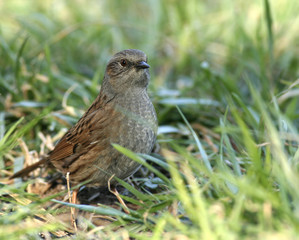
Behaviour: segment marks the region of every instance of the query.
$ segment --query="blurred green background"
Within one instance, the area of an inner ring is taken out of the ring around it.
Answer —
[[[265,1],[215,1],[211,2],[190,0],[186,2],[169,0],[159,1],[94,1],[56,1],[52,0],[40,1],[12,1],[0,1],[1,41],[1,88],[13,94],[21,88],[21,83],[25,81],[35,87],[26,98],[45,100],[58,99],[62,92],[77,82],[81,87],[74,90],[77,95],[88,98],[91,89],[93,96],[98,92],[92,87],[101,80],[106,63],[111,55],[120,50],[130,48],[140,49],[147,53],[152,69],[152,88],[156,91],[161,88],[168,88],[180,89],[185,96],[214,98],[221,101],[226,92],[218,91],[226,89],[233,92],[247,94],[247,88],[244,84],[244,78],[250,80],[258,90],[263,91],[266,98],[279,92],[298,76],[298,1],[271,1],[272,26],[268,27],[266,19]],[[16,60],[20,52],[20,68],[16,70]],[[39,79],[38,74],[45,75],[48,79]],[[26,40],[25,48],[21,50],[21,46]],[[15,95],[20,99],[25,97],[21,95]],[[52,92],[48,91],[49,86]]]
[[[159,134],[159,141],[162,149],[176,152],[179,166],[183,165],[181,172],[189,170],[198,181],[194,181],[192,186],[203,194],[201,199],[189,189],[186,193],[176,184],[178,180],[175,174],[171,176],[174,185],[167,190],[175,195],[168,202],[181,202],[180,214],[185,218],[177,222],[159,208],[160,219],[151,221],[160,228],[157,232],[145,224],[143,229],[152,231],[157,238],[168,232],[190,238],[200,236],[204,239],[235,239],[278,238],[295,239],[298,234],[299,219],[298,214],[299,198],[298,194],[299,166],[298,138],[299,120],[298,92],[299,79],[299,0],[259,0],[247,1],[239,0],[189,1],[171,0],[118,1],[84,0],[46,0],[42,1],[26,0],[0,0],[0,138],[0,163],[3,169],[13,167],[14,159],[23,155],[16,139],[22,137],[30,150],[40,151],[41,139],[37,136],[40,132],[54,136],[63,128],[67,128],[76,122],[98,93],[107,62],[113,54],[123,49],[134,48],[144,51],[148,56],[151,74],[150,93],[157,111],[160,125],[165,134]],[[21,117],[26,117],[13,137],[2,138]],[[189,130],[175,106],[180,107],[195,130],[194,134]],[[211,176],[206,163],[195,171],[198,159],[208,159],[214,171]],[[220,206],[221,214],[213,220],[215,207]],[[201,212],[200,216],[192,211],[197,205]],[[191,202],[183,202],[188,191]],[[202,145],[193,137],[196,131]],[[131,236],[136,237],[133,230],[128,230]],[[270,215],[264,209],[270,205]],[[167,162],[169,156],[162,153]],[[182,162],[191,160],[186,166]]]
[[[109,57],[118,51],[129,48],[141,49],[148,55],[151,68],[152,81],[150,87],[155,102],[167,98],[166,103],[176,104],[173,98],[183,98],[203,99],[201,108],[196,107],[197,112],[191,111],[197,118],[216,114],[213,110],[215,104],[204,99],[215,100],[226,106],[228,95],[236,94],[249,104],[251,100],[246,82],[250,81],[266,101],[289,87],[298,77],[298,14],[299,7],[297,1],[271,1],[271,5],[267,8],[267,1],[230,1],[226,0],[209,2],[191,0],[186,2],[170,0],[158,1],[154,0],[146,1],[78,1],[56,1],[52,0],[42,1],[0,1],[0,73],[1,103],[8,101],[14,103],[21,102],[27,106],[40,106],[44,103],[60,104],[65,92],[72,86],[76,86],[68,100],[68,104],[84,110],[96,96]],[[293,100],[288,114],[293,119],[297,118],[299,112],[293,113],[296,104]],[[166,117],[168,108],[160,113],[160,123],[168,123]],[[24,101],[30,101],[31,105],[25,104]],[[191,103],[186,99],[182,103]],[[5,110],[2,104],[1,111]]]

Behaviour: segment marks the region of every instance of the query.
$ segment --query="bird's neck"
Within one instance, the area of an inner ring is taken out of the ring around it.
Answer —
[[[134,104],[134,102],[141,101],[139,100],[143,99],[148,96],[146,88],[141,88],[133,87],[135,88],[131,88],[126,91],[120,92],[122,93],[117,93],[117,101],[119,105],[121,105],[125,106],[129,104]]]

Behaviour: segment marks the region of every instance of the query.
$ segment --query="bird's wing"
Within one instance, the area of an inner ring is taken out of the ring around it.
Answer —
[[[109,126],[115,117],[116,114],[119,114],[112,106],[109,102],[104,104],[98,97],[86,112],[74,126],[68,130],[68,131],[62,138],[55,147],[54,150],[49,153],[49,158],[52,163],[62,160],[76,154],[80,155],[89,150],[89,149],[95,141],[100,142],[108,141],[104,132],[107,131],[107,126]]]

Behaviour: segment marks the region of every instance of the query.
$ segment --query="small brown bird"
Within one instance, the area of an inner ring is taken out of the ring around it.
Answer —
[[[71,128],[67,132],[47,157],[32,165],[14,174],[11,178],[24,176],[41,165],[49,162],[64,175],[69,172],[70,180],[74,185],[89,180],[88,186],[107,186],[108,180],[114,175],[121,179],[125,179],[139,169],[140,165],[122,154],[115,150],[111,144],[115,143],[138,153],[150,153],[155,143],[157,130],[157,119],[155,110],[147,93],[147,89],[150,78],[149,67],[146,55],[140,50],[131,49],[121,51],[113,56],[107,65],[104,78],[100,92],[96,99],[85,113],[76,124]]]

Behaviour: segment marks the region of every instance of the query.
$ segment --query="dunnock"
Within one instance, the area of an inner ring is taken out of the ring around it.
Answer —
[[[96,99],[85,113],[75,125],[66,133],[47,157],[32,165],[14,174],[11,178],[24,176],[42,164],[49,162],[57,169],[64,174],[70,172],[70,181],[75,184],[89,180],[88,186],[106,186],[109,179],[114,175],[123,180],[139,169],[139,164],[115,150],[111,144],[116,143],[137,153],[150,153],[154,145],[156,139],[157,123],[156,113],[151,101],[147,93],[147,87],[150,79],[149,68],[146,55],[140,50],[131,49],[121,51],[113,56],[107,65],[104,78],[100,92]]]

